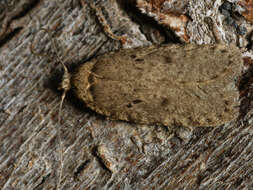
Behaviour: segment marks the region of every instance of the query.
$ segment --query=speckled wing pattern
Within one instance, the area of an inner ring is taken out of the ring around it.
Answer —
[[[240,51],[234,46],[220,45],[189,45],[168,45],[159,47],[155,46],[141,48],[122,50],[103,55],[81,65],[77,72],[72,77],[72,82],[76,95],[89,107],[95,111],[112,119],[121,120],[144,124],[159,124],[167,126],[173,125],[194,126],[216,126],[230,121],[237,118],[239,113],[239,92],[236,83],[241,74],[243,65]]]

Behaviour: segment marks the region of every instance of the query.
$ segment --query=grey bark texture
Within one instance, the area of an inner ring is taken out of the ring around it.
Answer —
[[[185,29],[189,38],[187,43],[232,43],[241,48],[245,63],[245,73],[240,84],[241,101],[240,116],[230,123],[215,127],[200,127],[186,128],[179,126],[172,127],[140,125],[117,121],[111,121],[89,110],[77,100],[72,94],[68,92],[60,117],[62,122],[58,122],[58,117],[61,94],[57,89],[63,70],[52,45],[52,39],[56,41],[58,54],[70,70],[74,70],[76,65],[81,64],[95,56],[119,49],[163,43],[182,43],[184,39],[179,37],[162,22],[162,26],[155,21],[157,17],[145,10],[135,6],[135,1],[111,0],[32,0],[6,0],[0,2],[0,189],[7,190],[57,189],[141,189],[253,189],[253,110],[252,101],[253,97],[251,60],[252,56],[252,24],[239,14],[242,8],[236,1],[205,1],[199,0],[179,1],[183,4],[178,5],[176,0],[158,1],[166,4],[167,8],[186,15],[189,19]],[[46,32],[40,28],[47,29],[53,38]]]

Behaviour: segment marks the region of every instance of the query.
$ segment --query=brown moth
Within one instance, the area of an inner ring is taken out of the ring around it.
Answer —
[[[111,119],[128,121],[143,124],[159,124],[167,126],[178,124],[185,126],[216,126],[230,121],[237,118],[239,111],[239,91],[236,85],[239,77],[242,71],[242,61],[241,54],[237,47],[218,44],[219,45],[197,45],[190,44],[186,45],[168,45],[159,47],[155,46],[141,48],[122,50],[100,56],[80,66],[76,73],[71,76],[71,85],[78,97],[90,108],[100,114],[107,116]]]

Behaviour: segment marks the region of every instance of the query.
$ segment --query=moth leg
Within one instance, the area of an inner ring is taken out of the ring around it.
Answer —
[[[95,74],[97,73],[95,73],[91,71],[89,71],[87,70],[88,73],[98,78],[104,79],[103,78],[105,77]]]
[[[192,135],[193,131],[193,128],[189,126],[185,126],[180,125],[176,126],[173,126],[172,132],[173,130],[173,136],[179,139],[181,140],[179,141],[186,142],[187,142]]]
[[[91,86],[95,84],[95,82],[91,82],[93,83],[88,83],[87,87],[86,88],[87,91]]]

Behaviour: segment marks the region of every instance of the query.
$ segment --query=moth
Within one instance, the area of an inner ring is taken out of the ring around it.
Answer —
[[[85,103],[91,109],[114,120],[120,120],[149,125],[153,124],[169,126],[174,124],[185,126],[215,126],[223,124],[237,118],[239,114],[239,109],[240,103],[239,98],[238,81],[242,71],[242,58],[238,47],[218,44],[214,45],[196,45],[192,44],[184,45],[177,45],[154,46],[123,50],[106,54],[93,59],[80,66],[74,74],[69,77],[71,87],[79,99]]]

